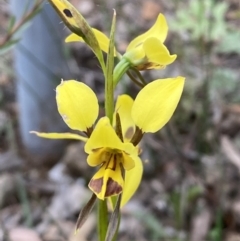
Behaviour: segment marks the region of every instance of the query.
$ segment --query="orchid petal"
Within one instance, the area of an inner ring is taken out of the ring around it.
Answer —
[[[94,192],[99,199],[103,200],[107,197],[108,197],[120,194],[122,191],[124,183],[122,175],[121,170],[120,164],[118,162],[115,169],[108,168],[109,163],[107,162],[103,165],[102,165],[98,171],[93,177],[88,185],[90,189]]]
[[[73,139],[80,140],[85,142],[89,139],[87,138],[77,134],[71,133],[48,133],[32,131],[29,133],[35,134],[40,137],[50,139]]]
[[[104,148],[114,149],[126,152],[128,154],[133,155],[137,155],[137,151],[136,147],[133,146],[132,143],[124,143],[120,140],[115,131],[111,125],[109,119],[106,117],[102,117],[98,122],[90,137],[87,142],[85,146],[85,152],[89,154],[91,153],[95,150],[99,148]]]
[[[92,30],[98,42],[100,47],[103,52],[108,53],[109,45],[110,40],[109,39],[104,33],[94,28],[92,28]],[[65,40],[65,42],[85,42],[82,37],[79,36],[73,33],[72,32]],[[116,52],[115,55],[116,57]]]
[[[106,152],[106,148],[98,148],[100,149],[92,150],[92,152],[88,155],[87,160],[88,165],[93,167],[96,166],[100,165],[101,163],[106,162],[106,158],[108,154],[107,153],[109,152]]]
[[[145,52],[146,56],[148,60],[148,65],[149,67],[145,69],[153,69],[162,68],[174,62],[177,56],[175,55],[170,55],[169,51],[165,45],[159,40],[156,38],[150,37],[152,38],[147,39],[143,44],[143,48]]]
[[[87,131],[88,128],[92,127],[98,115],[99,107],[97,98],[94,92],[88,86],[83,83],[72,80],[64,81],[63,80],[56,90],[56,97],[58,108],[58,110],[66,124],[72,129],[82,131]]]
[[[122,197],[121,203],[121,207],[123,207],[130,199],[133,196],[137,189],[140,184],[142,178],[143,168],[142,162],[140,158],[138,157],[137,157],[133,160],[135,160],[135,167],[130,170],[125,172],[125,180]]]
[[[155,37],[161,41],[162,42],[164,42],[166,38],[168,30],[168,26],[165,18],[163,14],[159,14],[157,19],[155,23],[148,31],[132,40],[128,46],[126,52],[127,52],[139,46],[140,45],[150,37]]]
[[[181,77],[177,77],[175,78],[159,79],[152,82],[147,85],[140,91],[135,100],[133,105],[132,112],[132,117],[136,125],[144,132],[155,132],[162,128],[169,120],[173,114],[176,108],[181,96],[183,90],[184,82],[185,78]]]
[[[133,99],[128,95],[120,95],[119,97],[118,95],[117,101],[115,107],[115,114],[118,113],[120,117],[122,132],[124,140],[130,140],[134,133],[135,129],[135,125],[131,116],[131,111],[133,104]]]
[[[122,155],[122,162],[124,169],[128,171],[135,167],[135,163],[134,159],[138,156],[131,155],[131,156],[123,152]]]

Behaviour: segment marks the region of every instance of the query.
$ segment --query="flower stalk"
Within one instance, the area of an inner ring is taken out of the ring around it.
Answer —
[[[116,13],[114,9],[114,12],[112,22],[110,37],[110,41],[109,46],[107,58],[106,70],[105,89],[105,110],[106,116],[109,118],[111,125],[113,120],[114,106],[114,88],[113,79],[114,59],[114,50],[115,52],[114,45],[114,40],[116,21]]]
[[[114,69],[113,75],[113,79],[114,87],[116,87],[119,82],[124,74],[130,69],[131,65],[131,64],[128,59],[123,57],[124,58],[121,58],[120,62],[118,62]]]
[[[108,211],[107,204],[106,200],[99,200],[98,203],[98,221],[97,225],[98,231],[98,241],[105,241],[105,239],[108,227]]]
[[[115,41],[114,43],[115,38],[114,37],[115,33],[116,19],[116,13],[114,9],[111,29],[109,46],[107,58],[106,69],[105,90],[105,110],[106,116],[109,118],[111,125],[113,121],[114,105],[114,90],[113,80],[114,58],[114,51],[115,51],[114,47]],[[106,236],[108,231],[108,222],[107,203],[107,199],[100,201],[98,207],[98,220],[99,218],[98,227],[98,231],[99,241],[103,241],[106,240]]]

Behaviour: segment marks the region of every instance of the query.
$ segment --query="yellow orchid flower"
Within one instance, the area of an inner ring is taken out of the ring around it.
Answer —
[[[93,126],[98,116],[99,108],[97,98],[94,92],[88,86],[83,83],[72,80],[64,81],[56,88],[56,99],[59,112],[66,124],[72,129],[85,133],[87,137],[81,135],[69,133],[46,133],[32,132],[41,137],[53,139],[76,139],[86,142],[85,147],[85,151],[88,155],[87,162],[90,166],[101,166],[89,183],[89,187],[96,195],[99,199],[103,199],[122,193],[122,197],[121,206],[127,203],[137,189],[141,180],[143,169],[142,162],[138,155],[139,154],[137,145],[145,132],[155,132],[162,128],[168,121],[176,108],[183,90],[184,81],[183,77],[172,78],[155,80],[144,87],[138,94],[134,102],[128,95],[122,95],[118,97],[115,109],[115,116],[119,114],[121,136],[117,131],[117,121],[115,120],[116,130],[111,124],[107,117],[103,117],[98,120],[94,129]]]
[[[157,19],[155,23],[148,31],[132,40],[128,46],[125,53],[122,57],[128,60],[131,64],[131,66],[136,68],[139,70],[154,69],[158,69],[165,68],[165,66],[170,64],[174,62],[177,56],[174,54],[172,56],[166,46],[163,44],[166,38],[168,30],[168,26],[165,18],[163,14],[159,14]],[[100,47],[104,52],[108,53],[109,42],[109,38],[105,34],[100,31],[96,29],[92,28],[93,32],[95,36],[98,41]],[[73,33],[66,38],[65,42],[73,42],[77,41],[84,42],[84,39]],[[122,56],[119,53],[118,56]]]

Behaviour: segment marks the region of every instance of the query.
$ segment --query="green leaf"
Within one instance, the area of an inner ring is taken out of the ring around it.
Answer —
[[[7,28],[9,33],[11,30],[12,30],[16,22],[16,17],[15,16],[11,16],[9,20],[8,27]]]
[[[30,21],[28,21],[26,22],[19,27],[18,30],[14,32],[13,36],[16,38],[21,38],[21,36],[26,29],[31,26],[32,22]]]
[[[106,236],[105,241],[114,241],[112,240],[116,239],[117,233],[119,226],[121,212],[120,214],[120,207],[122,194],[120,194],[117,199],[117,202],[113,212],[110,219],[109,225],[108,227]]]
[[[96,201],[96,196],[97,195],[93,194],[88,202],[85,206],[81,211],[78,218],[76,225],[76,231],[81,228],[83,224],[84,224],[92,210],[92,208],[93,208]]]
[[[9,41],[8,41],[2,46],[0,46],[0,55],[2,55],[9,51],[14,47],[17,42],[18,44],[19,39],[14,39]]]

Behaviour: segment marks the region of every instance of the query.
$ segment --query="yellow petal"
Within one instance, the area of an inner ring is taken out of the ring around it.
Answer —
[[[102,32],[94,28],[92,28],[94,34],[98,42],[100,47],[103,52],[108,53],[109,43],[109,38]],[[82,38],[79,36],[73,33],[74,34],[70,34],[65,40],[65,42],[84,42],[83,38]],[[116,57],[116,52],[115,55]]]
[[[168,26],[165,18],[164,15],[160,14],[159,14],[156,22],[155,23],[148,31],[132,40],[128,46],[126,52],[131,50],[131,49],[135,48],[141,44],[147,39],[150,37],[154,37],[158,38],[161,42],[164,42],[166,38],[168,30]]]
[[[64,81],[57,87],[56,92],[56,97],[58,108],[58,110],[66,124],[72,129],[81,131],[85,131],[93,125],[98,115],[99,107],[97,98],[92,89],[83,83],[72,80],[67,80],[69,81]]]
[[[154,81],[145,86],[138,94],[132,108],[132,117],[136,125],[144,132],[155,132],[162,128],[169,120],[173,114],[176,108],[181,96],[183,90],[184,82],[185,78],[181,77],[175,77],[177,78],[159,79]]]
[[[96,195],[99,199],[104,200],[106,196],[107,197],[117,195],[121,193],[123,188],[123,179],[122,177],[120,164],[118,162],[115,169],[108,168],[109,163],[107,162],[106,162],[93,177],[90,182],[88,186]]]
[[[123,137],[125,141],[128,140],[130,140],[134,133],[135,129],[135,125],[131,116],[131,111],[133,104],[133,100],[130,96],[126,95],[120,95],[117,100],[115,108],[115,115],[117,111],[118,115],[119,114],[121,122],[122,130]]]
[[[98,122],[90,137],[87,142],[85,146],[85,152],[89,154],[93,152],[95,149],[107,147],[106,148],[114,149],[122,151],[124,151],[128,154],[135,155],[137,155],[137,151],[135,147],[130,143],[123,143],[119,138],[115,132],[115,131],[111,125],[109,119],[106,117],[102,117]]]
[[[92,153],[89,154],[87,160],[88,165],[92,166],[96,166],[102,164],[100,163],[106,162],[109,158],[108,154],[110,153],[106,151],[106,148],[98,148],[100,149],[92,150]]]
[[[73,139],[80,140],[86,142],[88,138],[82,136],[77,134],[69,133],[47,133],[32,131],[29,133],[35,134],[40,137],[50,139]]]
[[[144,50],[149,63],[148,62],[148,67],[145,69],[153,69],[162,68],[174,62],[177,56],[175,55],[170,55],[169,51],[168,50],[164,44],[156,38],[153,37],[148,39],[144,42],[143,47]]]
[[[154,69],[161,69],[175,61],[175,60],[177,56],[176,55],[172,55],[170,54],[168,49],[167,48],[158,38],[154,37],[149,37],[149,38],[145,40],[143,44],[125,53],[123,56],[126,59],[134,66],[139,70]]]
[[[65,41],[66,43],[71,42],[80,42],[78,41],[83,42],[84,42],[83,38],[73,33],[71,34],[70,35],[66,37]]]
[[[143,48],[143,45],[141,45],[128,51],[123,55],[123,58],[127,59],[133,66],[135,66],[139,65],[139,60],[140,62],[140,63],[145,60],[145,52]]]
[[[129,170],[133,168],[134,168],[135,164],[134,163],[134,159],[130,156],[124,152],[122,150],[121,152],[107,148],[100,148],[96,150],[92,150],[94,151],[88,155],[87,161],[90,166],[96,166],[101,164],[102,163],[108,162],[113,159],[113,161],[112,162],[114,167],[112,168],[115,168],[116,162],[118,163],[122,163],[124,169]]]
[[[122,162],[124,169],[128,171],[129,170],[130,170],[135,167],[135,163],[134,159],[137,158],[137,154],[136,156],[132,155],[131,156],[123,152],[122,153]]]
[[[121,203],[121,207],[122,207],[126,204],[136,191],[141,181],[143,171],[143,167],[141,159],[138,157],[136,158],[135,159],[135,167],[130,170],[125,172],[125,180],[122,197]]]

